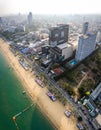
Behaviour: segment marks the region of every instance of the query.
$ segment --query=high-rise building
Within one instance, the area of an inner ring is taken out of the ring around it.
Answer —
[[[96,43],[96,33],[93,34],[83,35],[79,37],[78,46],[78,48],[76,52],[76,56],[75,57],[76,61],[81,61],[91,54],[95,49]]]
[[[82,32],[84,35],[87,34],[88,28],[89,23],[87,22],[86,21],[83,25],[83,29]]]
[[[29,12],[28,17],[28,24],[30,25],[32,22],[32,12]]]
[[[0,24],[4,23],[2,21],[2,17],[0,17]]]
[[[99,95],[100,101],[101,99],[101,83],[100,83],[91,94],[90,97],[91,98],[94,100],[96,100],[96,99]]]
[[[52,27],[50,30],[49,39],[49,43],[51,47],[54,47],[58,45],[63,43],[68,42],[68,37],[69,29],[69,25],[65,24],[60,24],[55,27]]]
[[[97,43],[101,42],[101,31],[100,29],[97,33],[96,41]]]

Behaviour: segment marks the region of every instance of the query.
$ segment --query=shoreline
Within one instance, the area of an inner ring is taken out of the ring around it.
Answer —
[[[31,97],[32,102],[36,103],[38,107],[48,120],[51,121],[52,125],[59,130],[67,130],[65,129],[72,130],[77,130],[76,124],[76,120],[72,121],[71,118],[67,118],[64,114],[65,108],[59,101],[53,102],[52,102],[46,94],[47,90],[47,88],[41,88],[34,80],[34,76],[31,72],[27,71],[26,72],[20,64],[19,65],[18,58],[13,55],[9,49],[9,45],[4,41],[0,38],[0,49],[2,53],[6,59],[7,61],[13,69],[15,74],[16,74],[19,80],[20,80],[23,87],[27,93],[29,97],[30,99]],[[58,108],[60,109],[57,109]]]

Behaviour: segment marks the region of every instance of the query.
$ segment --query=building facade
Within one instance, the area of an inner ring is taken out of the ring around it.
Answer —
[[[87,35],[83,35],[79,37],[78,46],[76,53],[75,59],[77,60],[75,61],[81,61],[91,54],[95,49],[96,43],[96,34],[89,34]]]
[[[62,44],[66,42],[68,42],[68,37],[69,29],[69,25],[65,24],[60,24],[55,27],[50,28],[49,41],[50,46],[53,47],[58,46],[56,45]]]
[[[101,30],[99,30],[97,34],[96,41],[97,43],[101,42]]]
[[[82,35],[83,33],[84,35],[87,34],[88,28],[89,23],[87,22],[86,21],[83,25]]]
[[[28,17],[28,24],[30,25],[32,22],[32,12],[29,12]]]
[[[96,100],[98,98],[100,101],[101,99],[101,82],[91,94],[90,97],[91,98],[94,100]]]
[[[51,55],[53,56],[53,60],[55,61],[59,61],[57,62],[61,61],[60,62],[65,60],[72,56],[73,52],[73,46],[69,44],[65,43],[63,44],[61,44],[53,48],[50,48]]]

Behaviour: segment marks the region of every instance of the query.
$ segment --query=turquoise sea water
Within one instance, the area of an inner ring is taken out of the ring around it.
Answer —
[[[10,67],[1,53],[0,54],[0,130],[17,130],[17,129],[12,118],[15,115],[20,112],[24,109],[32,104],[32,102],[27,95],[28,94],[22,94],[23,89],[24,90],[19,80],[14,73],[14,70]],[[16,122],[19,128],[19,130],[55,130],[55,129],[51,123],[50,125],[50,123],[40,111],[36,105],[33,105],[29,110],[23,113],[18,117],[17,116]]]

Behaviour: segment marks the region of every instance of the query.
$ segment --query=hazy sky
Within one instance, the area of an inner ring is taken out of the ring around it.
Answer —
[[[88,13],[100,13],[101,15],[101,0],[0,0],[0,15],[12,13],[19,13],[17,12],[24,13],[28,13],[29,11],[33,12],[33,14],[63,14],[80,14],[85,13],[83,14]]]

